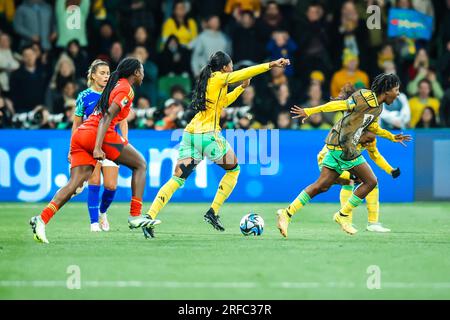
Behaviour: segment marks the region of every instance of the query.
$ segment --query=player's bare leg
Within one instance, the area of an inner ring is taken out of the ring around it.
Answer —
[[[286,238],[288,234],[287,230],[292,216],[298,211],[305,205],[314,197],[319,194],[327,191],[335,182],[339,175],[337,172],[326,167],[323,167],[320,174],[319,178],[313,183],[304,189],[299,195],[287,208],[283,209],[279,209],[277,212],[277,226],[281,234]]]
[[[36,241],[44,243],[49,243],[46,236],[45,230],[45,226],[59,209],[74,195],[77,189],[82,186],[85,181],[89,178],[93,171],[94,167],[92,166],[79,166],[71,169],[71,175],[69,180],[65,186],[58,190],[52,200],[42,212],[39,216],[35,216],[31,218],[30,223]]]
[[[141,215],[142,203],[142,198],[145,186],[147,164],[145,160],[139,152],[132,146],[129,144],[123,148],[119,157],[114,161],[126,166],[132,170],[132,178],[131,182],[132,198],[130,205],[130,215],[128,222],[130,229],[147,227],[151,228],[155,225],[160,223],[160,221],[151,219],[146,215]]]

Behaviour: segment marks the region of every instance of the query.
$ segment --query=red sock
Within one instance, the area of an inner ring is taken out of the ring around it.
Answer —
[[[132,196],[132,199],[130,205],[130,215],[133,216],[138,216],[141,214],[142,204],[142,199],[134,196]]]
[[[55,202],[51,201],[44,209],[41,213],[41,218],[46,225],[49,221],[55,214],[58,210],[59,208],[57,204]]]

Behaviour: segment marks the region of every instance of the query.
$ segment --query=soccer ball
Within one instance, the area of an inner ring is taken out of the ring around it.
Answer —
[[[249,213],[242,218],[240,222],[240,229],[242,233],[246,236],[251,235],[259,236],[263,233],[264,225],[264,221],[262,217],[257,214],[253,213]]]

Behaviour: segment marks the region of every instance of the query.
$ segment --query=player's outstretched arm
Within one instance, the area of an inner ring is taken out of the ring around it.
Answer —
[[[227,107],[233,103],[245,90],[250,84],[250,82],[251,78],[243,81],[241,85],[237,87],[226,95],[227,102],[226,103],[226,107]]]
[[[105,154],[102,149],[104,139],[106,132],[109,127],[112,120],[118,114],[121,109],[117,103],[113,102],[109,108],[100,121],[97,131],[95,147],[93,153],[93,157],[98,160],[105,160]]]
[[[379,168],[380,168],[388,174],[391,175],[391,174],[394,169],[389,163],[381,154],[375,144],[375,146],[371,149],[367,148],[367,149],[369,156]]]
[[[395,135],[389,131],[382,128],[379,125],[375,120],[373,123],[368,126],[368,130],[383,138],[389,139],[390,141],[395,142],[401,143],[402,145],[406,147],[405,141],[406,142],[412,141],[412,136],[410,135],[405,135],[402,133]]]
[[[336,101],[331,101],[323,105],[311,108],[302,108],[295,105],[292,107],[290,112],[293,114],[292,118],[303,118],[302,122],[304,122],[310,115],[315,114],[320,112],[324,112],[347,111],[352,109],[348,106],[346,100],[334,100]]]
[[[246,80],[253,77],[257,75],[268,71],[272,68],[277,67],[283,68],[291,64],[289,59],[280,58],[280,59],[267,63],[265,63],[245,68],[229,73],[223,73],[221,76],[225,84],[230,84]]]

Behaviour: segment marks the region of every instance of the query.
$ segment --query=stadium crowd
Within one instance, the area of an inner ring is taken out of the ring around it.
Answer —
[[[340,88],[349,81],[357,88],[369,87],[371,79],[380,72],[396,72],[402,81],[401,95],[392,105],[386,106],[381,116],[381,126],[390,129],[450,127],[450,0],[280,0],[276,1],[258,0],[56,0],[0,0],[0,128],[47,128],[70,129],[78,93],[86,88],[86,73],[91,62],[98,57],[108,62],[113,72],[121,58],[131,55],[141,60],[145,71],[144,83],[135,92],[134,112],[128,118],[130,128],[164,130],[184,127],[194,114],[189,106],[191,90],[200,71],[212,53],[219,50],[229,53],[233,59],[235,69],[282,57],[290,58],[293,64],[285,69],[273,68],[271,72],[255,79],[238,100],[221,114],[222,128],[330,129],[338,114],[314,114],[303,124],[292,119],[289,112],[290,106],[314,107],[338,95]],[[394,8],[411,9],[433,17],[433,32],[430,40],[387,36],[388,13]],[[368,29],[366,20],[370,14],[365,11],[368,5],[378,5],[381,10],[381,29]],[[79,15],[76,29],[70,28],[74,5]]]

